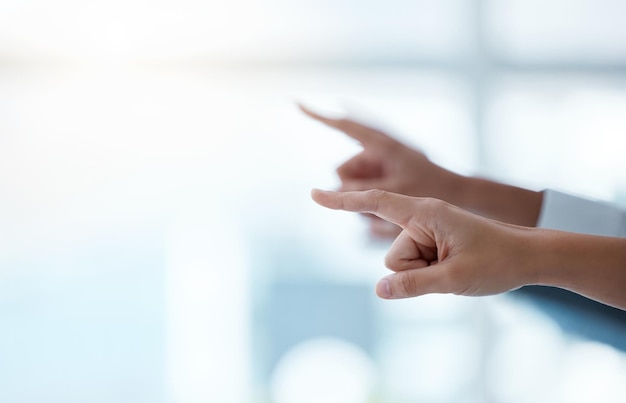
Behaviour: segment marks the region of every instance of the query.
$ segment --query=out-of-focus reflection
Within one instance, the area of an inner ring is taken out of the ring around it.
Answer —
[[[325,338],[315,338],[303,342],[295,346],[286,353],[277,364],[273,373],[271,387],[273,400],[277,403],[313,403],[321,400],[333,403],[362,403],[370,401],[373,397],[376,386],[376,375],[375,367],[369,356],[362,350],[356,346],[341,339]]]

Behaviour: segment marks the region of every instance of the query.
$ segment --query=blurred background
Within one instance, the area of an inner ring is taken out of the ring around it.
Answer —
[[[551,188],[626,205],[626,47],[625,2],[618,0],[389,0],[147,1],[5,0],[0,3],[0,402],[224,402],[327,403],[490,402],[626,402],[626,318],[622,312],[552,289],[530,289],[501,296],[477,299],[438,295],[403,301],[378,301],[373,292],[375,281],[386,273],[382,261],[387,245],[367,238],[364,224],[357,216],[325,210],[309,201],[309,188],[337,186],[334,168],[360,148],[338,133],[304,118],[293,105],[298,100],[322,112],[351,115],[378,125],[409,144],[422,148],[434,161],[461,174],[476,174],[534,189]]]

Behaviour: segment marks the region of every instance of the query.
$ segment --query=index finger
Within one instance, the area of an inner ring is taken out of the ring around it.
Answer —
[[[321,115],[307,108],[300,104],[297,104],[301,111],[311,118],[343,132],[352,138],[363,144],[378,142],[378,143],[390,140],[391,138],[385,134],[379,131],[361,124],[352,120],[341,118],[332,118]]]
[[[332,209],[373,214],[385,220],[404,228],[415,213],[413,198],[402,195],[375,189],[376,190],[342,192],[324,191],[317,189],[312,189],[311,196],[315,202],[325,207]]]

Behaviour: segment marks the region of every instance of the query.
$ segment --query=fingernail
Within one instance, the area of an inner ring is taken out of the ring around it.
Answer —
[[[384,298],[390,298],[392,297],[389,280],[385,279],[382,279],[378,284],[376,288],[376,292],[379,297]]]

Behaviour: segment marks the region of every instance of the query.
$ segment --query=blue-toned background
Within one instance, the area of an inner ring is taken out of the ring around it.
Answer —
[[[348,114],[381,127],[411,145],[422,148],[435,162],[463,174],[476,174],[534,189],[550,187],[626,205],[626,28],[622,21],[626,6],[622,1],[510,0],[272,1],[74,1],[6,0],[0,4],[0,403],[147,402],[403,403],[414,402],[623,402],[626,398],[625,314],[571,295],[540,288],[486,299],[434,295],[406,301],[381,301],[373,293],[374,282],[386,273],[382,261],[387,245],[366,238],[366,226],[357,216],[321,209],[309,200],[310,187],[336,187],[335,167],[360,149],[349,139],[302,116],[293,103],[298,100],[326,113]]]

